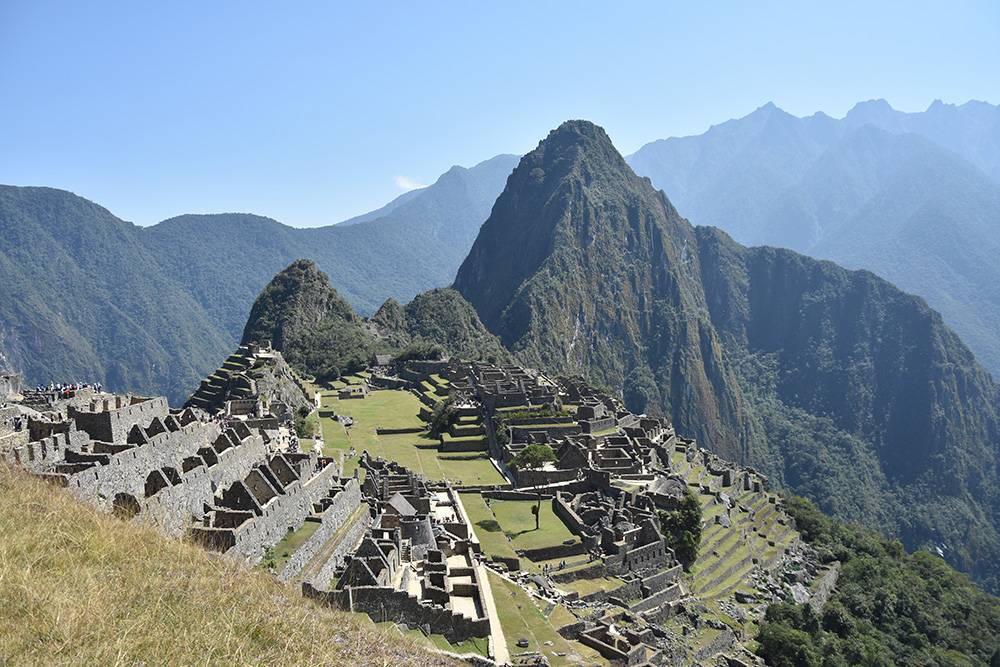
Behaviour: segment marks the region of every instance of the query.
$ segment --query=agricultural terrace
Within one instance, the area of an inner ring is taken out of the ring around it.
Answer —
[[[387,390],[374,390],[362,399],[338,399],[335,391],[322,392],[320,418],[324,441],[324,454],[331,456],[354,449],[357,455],[345,461],[345,474],[352,474],[357,465],[357,458],[364,449],[372,455],[395,461],[435,481],[448,480],[457,485],[485,485],[502,484],[506,481],[490,460],[484,446],[482,452],[440,452],[438,440],[420,433],[377,435],[376,428],[424,428],[426,424],[418,416],[422,403],[409,391]],[[355,421],[349,429],[334,419],[334,415],[347,415]]]

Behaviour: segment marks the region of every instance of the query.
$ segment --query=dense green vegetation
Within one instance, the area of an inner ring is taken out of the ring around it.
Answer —
[[[436,403],[432,411],[431,418],[429,422],[429,430],[432,435],[439,435],[448,431],[451,426],[458,420],[458,412],[454,404],[454,398],[450,397]]]
[[[433,289],[418,295],[404,307],[390,298],[370,320],[386,344],[396,348],[404,348],[404,354],[409,356],[422,352],[429,353],[435,349],[441,349],[449,354],[468,359],[477,359],[494,363],[508,361],[511,357],[496,337],[487,330],[470,304],[457,292],[451,289]]]
[[[102,207],[59,189],[0,186],[0,337],[0,368],[9,366],[23,373],[28,385],[54,382],[101,382],[111,389],[166,395],[178,405],[231,350],[233,338],[220,332],[214,321],[186,289],[178,275],[163,269],[164,258],[144,245],[140,229],[118,219]]]
[[[255,302],[243,333],[242,343],[267,344],[282,352],[287,362],[299,371],[314,376],[320,381],[327,381],[363,369],[370,361],[375,342],[351,308],[329,284],[329,279],[310,260],[297,260],[280,273],[266,286]]]
[[[995,590],[1000,572],[1000,391],[967,348],[925,303],[867,272],[853,272],[785,250],[742,247],[716,228],[692,227],[663,196],[630,169],[601,129],[584,121],[569,121],[555,130],[519,163],[456,277],[455,287],[475,306],[483,321],[525,365],[582,375],[623,395],[629,409],[669,415],[677,428],[720,455],[758,467],[776,481],[823,501],[825,509],[897,536],[911,549],[930,543],[941,549],[949,561]]]
[[[550,446],[546,444],[529,444],[516,454],[510,463],[511,467],[515,469],[529,469],[542,467],[546,463],[551,462],[556,460],[556,455]]]
[[[397,360],[417,358],[439,359],[446,355],[478,359],[504,359],[509,358],[497,339],[485,329],[472,307],[456,292],[446,289],[437,289],[420,295],[404,308],[390,300],[367,325],[329,283],[329,279],[311,260],[297,260],[274,277],[255,301],[241,341],[272,345],[296,369],[323,382],[354,373],[367,366],[376,352],[395,353]]]
[[[403,362],[411,360],[440,360],[444,358],[447,353],[443,346],[435,343],[419,342],[407,344],[398,354],[393,356],[394,361],[399,362]]]
[[[679,507],[673,510],[659,512],[660,524],[663,532],[668,538],[678,560],[687,568],[697,559],[702,531],[702,509],[698,498],[689,488],[685,488],[684,495]]]
[[[328,273],[349,304],[369,315],[388,297],[407,300],[423,290],[449,283],[517,158],[503,154],[469,169],[454,167],[429,187],[403,195],[381,209],[339,225],[309,229],[294,229],[268,218],[248,214],[185,215],[142,229],[119,219],[101,207],[68,192],[53,189],[0,186],[0,234],[5,240],[0,257],[0,367],[11,366],[24,373],[30,385],[55,381],[100,381],[113,390],[165,395],[178,406],[236,345],[255,297],[274,275],[297,258],[311,258]]]
[[[759,654],[776,667],[828,667],[852,665],[996,665],[1000,659],[1000,600],[980,591],[966,576],[951,569],[943,560],[924,551],[906,554],[901,543],[827,517],[805,499],[791,498],[786,504],[804,538],[815,545],[824,560],[842,562],[837,587],[819,614],[811,606],[786,603],[770,605],[759,631]]]

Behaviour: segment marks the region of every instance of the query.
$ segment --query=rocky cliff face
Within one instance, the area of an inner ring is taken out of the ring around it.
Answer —
[[[669,414],[682,432],[695,434],[708,448],[766,469],[777,479],[814,496],[828,510],[902,536],[910,547],[933,542],[955,563],[987,580],[995,576],[1000,548],[997,527],[998,390],[970,352],[923,301],[866,272],[852,272],[787,251],[741,247],[715,228],[693,228],[648,181],[633,174],[600,127],[572,120],[554,131],[516,167],[453,285],[475,306],[483,321],[523,362],[558,371],[578,372],[623,394],[631,409]]]
[[[722,347],[709,319],[700,273],[696,234],[661,194],[629,169],[602,129],[584,121],[564,123],[519,163],[457,275],[455,286],[476,308],[485,322],[513,352],[530,365],[572,373],[582,373],[595,382],[624,393],[630,408],[669,415],[687,431],[726,456],[747,459],[755,440],[735,377],[724,360]]]

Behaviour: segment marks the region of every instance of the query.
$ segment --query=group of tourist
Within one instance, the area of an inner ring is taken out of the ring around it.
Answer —
[[[62,398],[68,398],[74,396],[77,391],[89,389],[99,393],[104,389],[102,383],[55,383],[51,382],[47,385],[37,385],[35,389],[36,393],[43,393],[56,394]]]

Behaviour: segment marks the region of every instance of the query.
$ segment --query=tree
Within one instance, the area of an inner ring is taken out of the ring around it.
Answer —
[[[437,436],[448,431],[451,425],[456,422],[458,415],[457,408],[455,407],[453,397],[449,397],[436,403],[433,409],[429,427],[431,434]]]
[[[520,451],[512,460],[510,466],[515,469],[531,469],[538,468],[549,462],[556,461],[556,454],[548,444],[530,444]]]
[[[673,511],[660,511],[660,519],[661,527],[668,539],[678,559],[687,569],[696,559],[701,537],[701,525],[702,519],[701,506],[697,498],[689,489],[685,489],[684,496],[679,507]]]
[[[548,462],[555,461],[556,457],[555,453],[549,445],[545,444],[530,444],[519,452],[512,460],[510,464],[515,470],[520,469],[528,469],[539,468]],[[541,495],[536,488],[537,496],[536,505],[532,507],[532,513],[534,516],[537,531],[540,525],[540,513]]]
[[[310,406],[300,406],[294,414],[294,428],[296,435],[300,438],[312,436],[313,434],[307,432],[307,419],[311,412]]]

